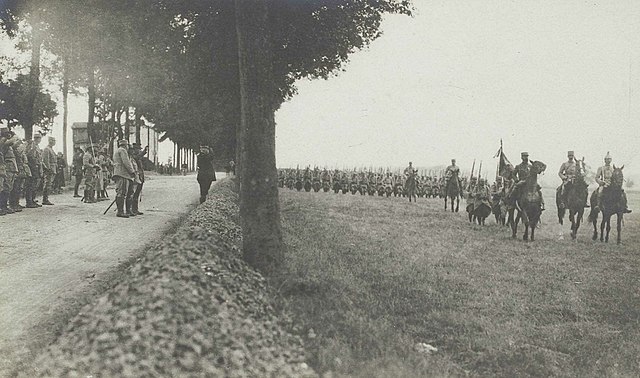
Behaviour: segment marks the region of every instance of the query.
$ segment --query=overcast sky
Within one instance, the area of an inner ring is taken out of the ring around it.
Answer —
[[[366,50],[353,54],[345,72],[328,80],[303,81],[299,83],[299,94],[277,112],[277,164],[283,167],[310,164],[344,167],[365,166],[405,166],[409,160],[419,167],[446,164],[454,157],[468,171],[474,158],[484,161],[484,172],[495,172],[495,155],[502,137],[507,155],[513,163],[519,163],[520,151],[528,151],[532,160],[541,160],[548,165],[545,182],[558,180],[557,172],[569,149],[596,169],[609,149],[616,164],[625,164],[627,173],[640,174],[640,1],[452,1],[432,1],[414,0],[415,17],[389,16],[382,26],[384,34]]]

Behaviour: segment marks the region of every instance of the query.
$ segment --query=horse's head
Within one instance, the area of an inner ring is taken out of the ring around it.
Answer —
[[[536,174],[536,175],[539,174],[543,173],[546,169],[546,164],[540,161],[533,161],[532,164],[531,173]]]
[[[611,180],[611,184],[614,186],[618,187],[622,187],[624,181],[624,177],[623,172],[624,165],[620,167],[615,167],[617,166],[613,165],[613,170]]]

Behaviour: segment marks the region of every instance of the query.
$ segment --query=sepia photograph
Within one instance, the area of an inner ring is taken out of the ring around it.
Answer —
[[[0,377],[640,377],[640,186],[640,105],[640,1],[414,0],[0,0]]]

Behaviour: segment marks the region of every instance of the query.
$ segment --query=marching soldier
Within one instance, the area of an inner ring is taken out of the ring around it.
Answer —
[[[560,208],[566,208],[566,192],[565,188],[567,183],[572,182],[578,176],[580,168],[577,163],[574,156],[574,151],[568,151],[567,156],[569,160],[562,164],[558,173],[559,177],[562,179],[562,183],[558,190],[560,193]],[[588,203],[585,203],[584,207],[590,207]]]
[[[596,174],[595,179],[599,186],[597,190],[597,205],[596,210],[602,210],[602,196],[603,190],[611,184],[611,180],[613,169],[611,165],[612,159],[608,151],[604,159],[605,165],[598,168]],[[630,213],[633,211],[627,208],[627,198],[626,193],[622,189],[622,195],[624,206],[623,213]]]
[[[129,214],[124,211],[125,201],[129,194],[129,190],[135,176],[135,172],[130,160],[127,149],[128,141],[123,139],[118,141],[118,147],[114,152],[113,160],[114,164],[114,172],[113,177],[116,184],[116,193],[117,217],[129,218]]]
[[[54,205],[50,202],[48,197],[52,190],[53,180],[57,172],[57,156],[53,149],[56,143],[55,137],[48,137],[48,144],[43,151],[42,156],[42,163],[44,176],[43,177],[43,198],[42,205]]]

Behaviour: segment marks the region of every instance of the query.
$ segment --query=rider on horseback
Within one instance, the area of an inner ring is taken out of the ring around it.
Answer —
[[[559,172],[559,176],[563,181],[561,185],[557,190],[560,191],[560,197],[561,201],[560,206],[562,208],[566,207],[567,198],[566,197],[567,192],[566,189],[566,185],[569,183],[573,184],[574,181],[580,173],[580,167],[574,157],[574,151],[568,151],[568,161],[563,163],[560,168]],[[585,196],[585,207],[590,207],[586,200]]]
[[[512,173],[512,178],[514,182],[509,193],[507,197],[510,201],[519,198],[521,189],[525,184],[526,180],[529,176],[532,165],[529,161],[529,156],[528,152],[522,152],[521,155],[522,162],[515,167]],[[541,200],[541,210],[544,211],[545,210],[544,197],[542,196],[541,189],[540,185],[537,185],[537,190],[540,196]]]
[[[463,187],[460,176],[460,169],[456,164],[456,159],[451,159],[451,165],[446,168],[445,172],[445,176],[447,181],[447,186],[450,180],[454,175],[457,179],[458,183],[458,188],[463,188]]]
[[[612,159],[608,151],[604,159],[605,165],[598,168],[595,179],[599,186],[597,190],[597,205],[595,210],[599,210],[602,209],[602,195],[604,188],[608,187],[611,183],[611,179],[613,172],[613,168],[611,165]],[[627,198],[626,193],[622,189],[622,198],[624,206],[623,213],[629,213],[633,212],[627,207]]]

